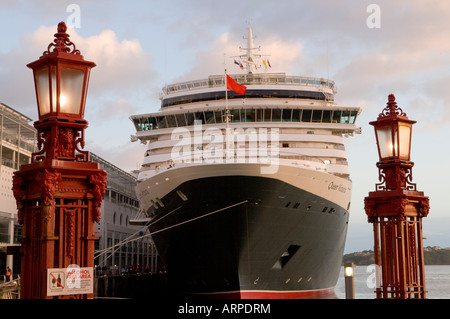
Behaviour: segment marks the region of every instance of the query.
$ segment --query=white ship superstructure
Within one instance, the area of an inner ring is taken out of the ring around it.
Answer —
[[[336,90],[335,82],[324,78],[289,76],[283,73],[267,73],[267,63],[263,56],[255,53],[251,31],[249,27],[248,45],[240,62],[246,65],[247,73],[230,75],[236,82],[246,86],[247,90],[245,96],[240,96],[230,91],[226,92],[225,75],[210,76],[206,79],[196,80],[168,85],[163,88],[161,98],[161,108],[158,112],[130,116],[138,132],[131,141],[139,140],[148,146],[138,178],[140,183],[170,168],[228,163],[266,163],[268,173],[273,172],[277,165],[298,167],[334,175],[349,180],[349,172],[344,143],[344,138],[361,130],[354,125],[360,108],[338,105],[333,101]],[[265,71],[255,74],[256,67],[264,68],[260,60],[264,60]],[[227,109],[231,116],[227,124]]]
[[[360,109],[352,107],[338,106],[332,101],[334,82],[325,80],[280,74],[251,74],[231,76],[239,82],[247,86],[247,91],[259,91],[255,97],[230,98],[228,102],[231,116],[230,129],[235,142],[231,149],[237,150],[244,147],[249,151],[250,143],[238,144],[236,135],[241,134],[241,130],[248,134],[245,130],[254,129],[258,135],[260,129],[279,129],[279,145],[273,145],[268,141],[268,147],[278,147],[280,162],[310,165],[313,170],[320,170],[346,178],[349,176],[345,152],[344,136],[352,135],[356,129],[354,123]],[[173,164],[173,147],[180,144],[178,136],[173,136],[174,128],[185,128],[194,135],[195,122],[202,127],[202,136],[208,128],[221,129],[224,139],[226,135],[226,110],[224,96],[216,100],[198,101],[191,95],[206,96],[224,92],[224,76],[212,76],[205,80],[180,83],[164,88],[165,95],[164,99],[182,97],[184,101],[164,106],[159,112],[131,116],[137,130],[136,137],[148,146],[143,163],[143,170],[139,176],[140,180],[146,179]],[[176,164],[192,162],[196,152],[203,150],[212,142],[202,137],[202,145],[192,142],[198,149],[192,149],[192,156],[186,159],[178,158]],[[302,97],[293,96],[301,90]],[[185,132],[180,130],[180,135]]]
[[[336,256],[331,263],[335,269],[341,260],[351,199],[351,183],[344,142],[345,138],[360,131],[354,124],[360,110],[356,107],[336,105],[334,98],[337,90],[334,82],[329,79],[287,75],[283,73],[270,73],[270,62],[253,47],[253,36],[249,28],[245,54],[235,59],[236,67],[246,69],[246,73],[229,75],[238,83],[246,87],[245,94],[241,95],[226,89],[226,75],[214,75],[204,79],[172,84],[164,87],[161,97],[161,109],[157,112],[130,116],[137,132],[131,139],[147,145],[138,179],[137,193],[146,222],[159,219],[176,211],[181,215],[184,206],[187,211],[201,211],[212,207],[217,194],[217,203],[230,204],[226,198],[236,198],[227,185],[228,197],[214,192],[212,187],[207,199],[199,198],[198,207],[188,201],[195,195],[185,193],[200,181],[208,179],[220,185],[222,176],[228,181],[239,176],[248,183],[249,188],[268,184],[278,188],[268,195],[274,198],[243,198],[246,202],[258,205],[261,201],[261,216],[267,213],[267,219],[277,210],[303,213],[287,219],[299,225],[295,220],[312,211],[325,213],[329,216],[326,223],[335,224],[337,233],[330,237],[330,245],[338,245]],[[279,255],[278,248],[274,248],[273,254],[279,258],[269,272],[281,267],[283,256],[292,255],[301,247],[308,247],[295,237],[290,242],[297,241]],[[262,282],[253,273],[239,269],[240,290],[249,288],[242,282]],[[248,259],[254,270],[261,261]],[[178,196],[181,203],[175,206],[172,196]],[[265,236],[255,231],[255,239]],[[248,196],[261,196],[249,190]],[[198,248],[205,254],[209,254],[208,249]],[[310,229],[315,229],[316,223],[312,222]],[[332,219],[339,214],[339,222]],[[174,249],[163,244],[164,249]],[[271,189],[261,189],[261,193]],[[322,285],[317,283],[314,289]]]

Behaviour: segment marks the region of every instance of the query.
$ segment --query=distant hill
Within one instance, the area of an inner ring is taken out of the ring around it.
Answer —
[[[437,246],[432,247],[424,247],[424,253],[425,265],[450,265],[450,248],[441,248]],[[356,265],[369,265],[375,263],[374,256],[374,252],[371,250],[365,250],[361,252],[356,252],[344,255],[343,262],[347,262],[348,261],[352,262]]]

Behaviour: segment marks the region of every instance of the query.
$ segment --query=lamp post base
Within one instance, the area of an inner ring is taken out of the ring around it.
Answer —
[[[13,190],[19,209],[18,215],[19,223],[23,224],[21,288],[21,298],[25,299],[68,298],[93,298],[92,293],[77,295],[49,295],[47,291],[49,278],[48,269],[65,269],[70,266],[89,267],[94,267],[94,242],[97,238],[94,234],[94,223],[100,220],[100,206],[106,187],[106,172],[100,169],[98,163],[84,162],[72,162],[56,160],[46,160],[26,165],[22,165],[21,170],[15,173],[13,181]]]

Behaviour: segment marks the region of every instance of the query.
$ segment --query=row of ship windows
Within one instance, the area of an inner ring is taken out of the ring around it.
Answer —
[[[325,95],[323,92],[295,90],[256,90],[248,89],[244,95],[239,95],[233,91],[225,92],[225,90],[213,92],[194,94],[164,99],[161,104],[161,107],[197,102],[203,102],[217,100],[226,100],[226,94],[228,95],[228,99],[243,98],[283,98],[300,99],[325,100],[328,96],[328,100],[332,101],[334,99],[332,94]]]
[[[323,110],[301,109],[233,109],[229,111],[231,116],[230,122],[234,123],[241,122],[305,122],[328,123],[354,124],[357,116],[357,111],[349,110]],[[133,121],[137,131],[146,131],[155,129],[190,126],[200,122],[203,124],[218,124],[226,122],[225,110],[218,110],[216,111],[209,111],[186,113],[171,115],[134,118]]]

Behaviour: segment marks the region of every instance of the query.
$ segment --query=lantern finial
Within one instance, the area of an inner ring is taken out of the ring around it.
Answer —
[[[406,116],[406,115],[400,107],[398,107],[397,103],[395,100],[395,95],[393,94],[389,94],[388,99],[387,106],[383,109],[382,113],[379,114],[378,119],[386,117]]]
[[[58,33],[66,33],[67,29],[67,24],[66,26],[65,22],[61,22],[58,24],[57,31],[58,29]]]
[[[80,54],[80,51],[76,49],[76,47],[74,43],[69,40],[69,34],[66,33],[67,29],[67,24],[66,26],[65,22],[60,22],[58,25],[57,29],[57,33],[53,36],[55,36],[54,42],[50,43],[46,51],[43,53],[44,55],[49,54],[52,52],[62,52],[76,54]],[[54,47],[52,51],[51,50],[52,47]]]

